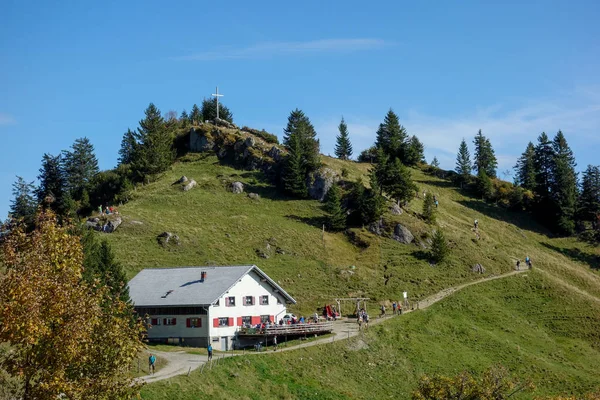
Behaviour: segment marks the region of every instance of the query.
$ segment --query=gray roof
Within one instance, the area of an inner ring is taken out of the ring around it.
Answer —
[[[139,272],[128,284],[130,296],[135,306],[188,306],[211,305],[240,280],[244,276],[252,271],[256,273],[281,294],[288,303],[297,303],[294,299],[254,264],[245,266],[203,267],[186,267],[145,269]],[[201,271],[207,271],[207,278],[201,282]]]

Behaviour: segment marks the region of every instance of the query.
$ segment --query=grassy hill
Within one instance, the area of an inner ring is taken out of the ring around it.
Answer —
[[[201,377],[197,374],[151,385],[144,390],[144,398],[353,398],[406,398],[420,373],[478,371],[500,362],[516,374],[531,376],[545,394],[571,390],[580,393],[600,385],[593,366],[599,365],[600,285],[598,251],[570,239],[549,238],[544,229],[524,214],[510,212],[467,196],[446,182],[414,169],[413,177],[422,191],[433,192],[439,198],[438,223],[453,247],[449,263],[431,267],[420,245],[405,245],[358,228],[351,229],[362,245],[353,244],[345,233],[321,233],[323,212],[318,201],[290,199],[278,193],[260,172],[236,170],[220,163],[215,156],[205,154],[187,155],[158,181],[136,189],[132,201],[118,209],[125,220],[117,232],[106,235],[131,278],[142,268],[194,265],[226,265],[256,263],[299,301],[294,311],[306,315],[337,297],[370,296],[373,310],[382,302],[399,299],[405,290],[413,301],[450,286],[479,278],[470,268],[480,262],[488,275],[512,270],[517,258],[532,257],[535,272],[470,288],[428,309],[379,326],[362,338],[369,348],[354,351],[352,344],[340,343],[272,356],[231,359],[221,368]],[[386,215],[386,221],[401,223],[410,229],[419,243],[426,244],[433,228],[419,219],[423,199],[415,199],[401,216]],[[324,163],[335,170],[348,169],[350,181],[364,176],[370,166],[323,157]],[[157,243],[156,236],[165,230],[179,235],[181,245],[164,248]],[[246,191],[260,194],[260,200],[252,200],[244,194],[233,194],[227,189],[236,179],[245,183]],[[186,193],[172,183],[184,175],[198,182],[198,187]],[[478,218],[481,237],[478,241],[472,229],[473,220]],[[173,395],[180,388],[187,397]],[[259,251],[268,254],[268,260],[258,256]]]

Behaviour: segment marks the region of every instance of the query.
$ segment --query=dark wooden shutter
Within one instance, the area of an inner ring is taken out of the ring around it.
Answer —
[[[197,327],[200,327],[198,328],[202,327],[202,320],[203,319],[199,318],[197,319],[198,323]]]
[[[166,325],[167,324],[167,320],[165,317],[163,320],[163,325]]]
[[[156,326],[158,323],[158,319],[154,318],[155,319],[151,319],[151,325]]]
[[[173,318],[172,321],[172,325],[176,325],[176,318]]]
[[[191,327],[191,318],[187,318],[186,321],[186,327],[189,328]]]

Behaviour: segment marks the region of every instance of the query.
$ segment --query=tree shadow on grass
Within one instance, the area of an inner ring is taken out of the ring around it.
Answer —
[[[415,258],[419,260],[424,261],[430,262],[431,260],[431,253],[428,251],[423,250],[419,250],[411,253],[411,255]]]
[[[285,217],[296,221],[305,223],[312,226],[319,228],[322,228],[324,223],[326,223],[326,219],[323,217],[302,217],[294,215],[286,215]]]
[[[548,249],[553,250],[559,253],[572,259],[572,260],[581,262],[589,265],[592,269],[596,270],[600,270],[600,256],[595,254],[586,253],[577,248],[561,248],[548,243],[542,242],[541,244]]]
[[[452,182],[448,181],[431,181],[419,180],[415,180],[415,182],[426,185],[439,187],[442,188],[452,188],[456,189],[455,185]]]
[[[459,200],[458,203],[481,213],[491,218],[511,224],[512,224],[521,229],[531,231],[551,237],[551,233],[546,229],[536,222],[530,214],[523,212],[507,210],[500,207],[477,200]],[[485,230],[485,227],[480,224],[480,228]]]

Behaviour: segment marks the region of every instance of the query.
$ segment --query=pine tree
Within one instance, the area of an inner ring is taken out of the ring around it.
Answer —
[[[54,212],[60,216],[64,216],[68,212],[70,204],[66,191],[66,183],[62,166],[61,155],[54,156],[45,153],[42,160],[42,165],[39,171],[38,179],[40,183],[36,191],[37,199],[38,203],[51,208]]]
[[[493,185],[491,180],[484,169],[480,169],[477,176],[476,185],[477,192],[482,198],[486,200],[490,200],[493,196]]]
[[[414,197],[414,194],[417,189],[411,178],[411,173],[408,167],[404,166],[397,157],[389,166],[387,169],[385,178],[379,183],[383,186],[383,190],[395,199],[399,205],[404,202],[407,202]]]
[[[346,213],[341,204],[341,190],[337,185],[333,185],[326,194],[324,209],[328,213],[327,218],[327,224],[329,228],[334,231],[342,230],[346,228]]]
[[[202,102],[201,109],[202,119],[207,120],[214,121],[217,116],[217,97],[208,99],[204,99]],[[231,111],[224,105],[219,101],[218,105],[219,109],[219,117],[221,120],[225,120],[233,124],[233,115]]]
[[[179,119],[179,123],[182,129],[183,128],[187,128],[190,122],[190,118],[188,114],[185,109],[184,109],[180,115]]]
[[[554,214],[553,206],[550,197],[551,188],[552,184],[554,156],[554,150],[551,142],[544,131],[538,138],[538,142],[535,148],[535,155],[534,160],[536,175],[535,193],[537,198],[537,205],[535,209],[536,214],[541,218],[550,214]]]
[[[297,109],[290,113],[287,126],[284,130],[284,144],[288,152],[288,157],[282,178],[284,182],[284,188],[289,192],[298,196],[307,196],[306,181],[309,174],[314,171],[320,166],[319,151],[319,142],[316,138],[316,133],[307,116],[301,110]],[[300,186],[305,187],[300,190]]]
[[[431,252],[432,258],[436,263],[440,263],[446,260],[450,252],[450,249],[445,238],[445,236],[442,231],[438,228],[433,235]]]
[[[404,161],[406,165],[412,166],[416,165],[421,162],[424,162],[424,146],[414,134],[408,141],[405,146]]]
[[[383,191],[388,179],[389,172],[388,170],[390,165],[389,156],[385,154],[382,148],[377,148],[376,153],[377,164],[372,168],[370,172],[376,179],[379,190],[378,194],[382,195]]]
[[[457,155],[456,168],[455,170],[459,176],[461,184],[468,182],[471,176],[471,164],[470,155],[467,144],[464,137],[459,147],[459,150]]]
[[[436,156],[435,155],[431,163],[431,165],[432,167],[438,169],[440,166],[440,164]],[[469,164],[470,166],[470,161]]]
[[[345,122],[343,116],[338,128],[339,130],[339,134],[336,138],[335,154],[339,159],[344,160],[349,160],[352,154],[352,146],[349,137],[347,126]]]
[[[195,104],[194,104],[190,113],[189,118],[192,125],[199,125],[202,121],[203,123],[203,117],[202,112],[201,112],[199,107]]]
[[[432,224],[434,223],[436,219],[435,210],[435,202],[432,194],[428,192],[425,197],[423,205],[423,210],[422,214],[423,218],[427,223]]]
[[[99,172],[98,161],[94,153],[94,148],[88,138],[85,137],[76,139],[70,151],[63,151],[63,155],[62,159],[67,189],[74,200],[79,201],[81,200],[84,192],[89,190],[91,182],[97,173]]]
[[[534,190],[536,185],[536,177],[535,154],[535,148],[532,142],[529,142],[525,151],[518,160],[514,168],[516,172],[515,183],[525,189]]]
[[[138,148],[138,143],[136,137],[136,133],[128,129],[126,133],[123,136],[121,143],[121,147],[118,153],[119,155],[119,164],[132,164],[137,154]]]
[[[139,143],[139,157],[135,156],[135,163],[134,168],[142,179],[143,178],[164,172],[169,168],[174,160],[175,154],[173,147],[173,142],[174,136],[173,132],[168,130],[162,117],[160,111],[154,104],[151,103],[145,111],[145,119],[140,121],[136,136]]]
[[[376,146],[382,149],[386,155],[392,159],[399,157],[404,162],[406,161],[405,156],[405,149],[407,138],[408,136],[404,127],[400,125],[398,116],[390,109],[386,115],[382,124],[380,124],[377,133]]]
[[[380,193],[381,191],[374,172],[372,171],[370,175],[370,180],[371,188],[362,190],[358,203],[358,209],[362,223],[367,224],[378,221],[383,214],[385,205],[385,198]]]
[[[559,232],[569,235],[573,233],[575,228],[575,217],[577,198],[578,194],[577,189],[577,175],[575,171],[576,164],[574,155],[567,142],[563,133],[559,130],[554,139],[552,144],[554,152],[554,159],[552,165],[552,178],[551,195],[556,208],[556,222]]]
[[[482,133],[481,129],[480,129],[474,140],[475,150],[475,158],[473,168],[478,174],[481,169],[485,170],[487,176],[494,179],[496,176],[497,160],[490,141]]]
[[[581,188],[581,192],[578,209],[578,218],[583,221],[590,222],[593,229],[597,230],[600,229],[600,167],[589,165],[583,174]]]
[[[18,220],[22,219],[27,226],[30,226],[34,219],[37,207],[37,203],[34,196],[34,187],[33,182],[27,182],[21,177],[17,175],[17,181],[13,185],[12,193],[13,195],[13,199],[10,206],[10,213],[13,218]]]

